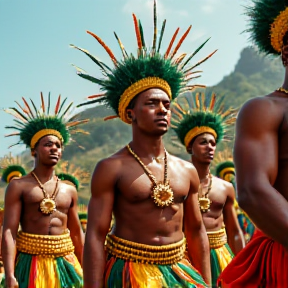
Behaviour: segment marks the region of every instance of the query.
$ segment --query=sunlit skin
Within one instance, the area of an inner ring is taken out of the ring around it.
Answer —
[[[99,162],[96,167],[92,177],[91,186],[92,195],[88,207],[88,218],[83,260],[84,280],[84,288],[103,287],[103,279],[105,263],[104,242],[109,230],[113,211],[115,218],[115,224],[112,231],[116,236],[135,242],[153,245],[164,245],[177,242],[183,238],[183,230],[185,230],[187,240],[189,244],[189,255],[195,267],[202,273],[205,280],[210,283],[209,245],[201,215],[197,205],[197,192],[199,184],[199,180],[196,170],[192,164],[168,154],[168,178],[174,193],[174,204],[165,208],[160,208],[155,205],[151,197],[151,182],[140,165],[128,151],[125,147],[113,155]],[[163,181],[164,173],[164,161],[157,162],[153,161],[153,157],[164,158],[164,146],[161,136],[167,132],[170,120],[170,100],[166,93],[159,89],[149,89],[138,96],[133,108],[127,110],[127,114],[131,116],[133,137],[130,146],[154,175],[158,181]],[[189,213],[185,213],[185,227],[183,227],[183,214],[189,206]],[[185,228],[189,226],[189,231]]]
[[[77,192],[75,187],[63,183],[59,180],[58,189],[58,193],[55,200],[57,205],[56,211],[49,215],[45,215],[39,210],[39,205],[43,198],[43,192],[33,176],[29,174],[20,178],[13,179],[8,186],[5,195],[5,215],[3,228],[2,249],[6,283],[7,287],[14,287],[16,280],[14,276],[15,241],[19,225],[20,223],[22,231],[33,234],[50,235],[61,235],[68,227],[75,249],[75,253],[80,263],[81,262],[84,238],[77,212]],[[35,158],[35,167],[33,171],[37,176],[49,195],[53,194],[56,184],[56,177],[54,174],[54,167],[60,159],[62,154],[62,145],[60,141],[56,136],[49,135],[40,139],[36,147],[32,152]]]
[[[288,236],[282,231],[288,231],[288,145],[288,94],[281,92],[275,91],[265,96],[253,98],[244,104],[239,113],[236,124],[236,135],[234,151],[234,158],[236,170],[237,190],[240,207],[246,212],[255,225],[267,235],[284,246],[288,251]],[[287,90],[288,88],[288,44],[282,48],[282,60],[285,67],[285,77],[282,87]]]
[[[226,228],[228,243],[234,254],[236,254],[244,247],[245,243],[244,237],[240,227],[234,207],[235,193],[233,186],[228,182],[216,177],[212,176],[212,187],[207,197],[212,201],[209,211],[202,214],[204,223],[207,231],[217,231],[224,227]],[[204,186],[203,193],[204,195],[209,184],[209,178],[206,177],[209,173],[210,165],[213,160],[216,147],[216,141],[213,135],[209,133],[204,133],[196,137],[187,150],[192,152],[192,162],[198,171],[199,177]]]

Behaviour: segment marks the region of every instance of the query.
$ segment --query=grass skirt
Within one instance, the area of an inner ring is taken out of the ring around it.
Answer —
[[[207,287],[202,277],[197,270],[196,270],[185,257],[186,244],[182,241],[171,245],[157,246],[146,245],[124,240],[113,235],[108,238],[107,247],[108,256],[105,269],[105,288],[202,288]],[[177,259],[172,263],[163,264],[163,262],[172,260]]]

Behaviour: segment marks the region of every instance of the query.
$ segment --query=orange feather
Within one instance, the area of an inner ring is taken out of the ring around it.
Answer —
[[[89,31],[86,31],[86,32],[94,37],[98,42],[106,51],[115,65],[116,65],[117,61],[116,58],[110,48],[104,43],[102,39],[95,34]]]
[[[33,118],[34,118],[34,116],[29,105],[23,96],[22,99],[26,107]]]
[[[189,27],[183,35],[176,46],[173,52],[172,53],[171,57],[172,59],[177,52],[180,47],[185,39],[189,33],[192,27],[192,25],[189,26]]]
[[[164,58],[167,58],[169,54],[173,44],[175,40],[180,28],[178,27],[175,32],[170,42],[166,52],[164,56]]]
[[[43,96],[43,94],[41,91],[41,97],[42,109],[45,114],[45,104]]]
[[[55,116],[57,114],[60,106],[61,96],[60,94],[58,97],[57,103],[55,107]]]
[[[105,96],[105,93],[101,93],[103,94],[98,94],[89,96],[86,98],[91,99],[92,99],[100,97]]]
[[[135,15],[136,14],[132,14],[134,23],[135,30],[137,42],[138,48],[141,49],[142,47],[142,43],[141,36],[139,28],[138,21]]]
[[[105,121],[113,119],[120,117],[116,115],[111,115],[113,116],[108,116],[104,118],[104,122]]]

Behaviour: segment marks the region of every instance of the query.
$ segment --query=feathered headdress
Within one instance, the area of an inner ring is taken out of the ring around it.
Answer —
[[[8,183],[15,177],[21,177],[25,175],[26,175],[26,171],[19,156],[13,157],[10,152],[10,154],[8,155],[6,155],[0,159],[0,166],[2,170],[3,168],[1,179],[4,182]]]
[[[45,104],[42,92],[41,93],[41,105],[40,109],[37,109],[32,99],[30,99],[32,105],[30,106],[23,96],[24,108],[16,101],[15,101],[19,108],[14,107],[4,110],[8,113],[14,115],[15,126],[6,126],[5,128],[19,131],[5,136],[11,136],[20,135],[20,141],[12,146],[23,143],[27,146],[33,149],[41,138],[47,135],[53,135],[59,138],[63,145],[67,144],[72,133],[81,132],[85,133],[83,130],[75,129],[75,126],[89,121],[88,119],[82,120],[76,120],[75,117],[70,118],[70,114],[73,102],[67,105],[64,110],[64,105],[67,99],[66,97],[61,103],[61,95],[59,95],[55,108],[50,112],[50,92],[48,96],[48,105]]]
[[[86,224],[87,222],[88,215],[87,214],[87,206],[82,204],[79,204],[78,207],[78,216],[81,223],[82,224]]]
[[[233,160],[232,152],[230,149],[226,148],[225,150],[218,152],[214,158],[213,163],[214,167],[215,165],[215,172],[216,176],[226,181],[230,182],[234,184],[235,174],[235,168]]]
[[[154,0],[154,30],[153,43],[151,48],[147,46],[145,40],[141,23],[133,13],[133,18],[138,49],[137,50],[137,55],[128,54],[119,38],[114,31],[114,34],[122,52],[123,59],[117,60],[110,48],[104,43],[101,38],[88,30],[87,33],[94,37],[102,47],[106,50],[112,61],[114,67],[110,67],[92,55],[86,50],[72,45],[70,46],[85,53],[101,70],[104,78],[100,79],[89,75],[83,70],[75,66],[80,77],[91,81],[99,85],[104,93],[95,95],[89,96],[90,101],[80,104],[79,106],[100,102],[104,102],[116,112],[117,116],[106,117],[106,120],[118,117],[123,121],[130,124],[131,120],[126,116],[126,109],[133,98],[140,93],[150,88],[159,88],[166,92],[170,99],[175,99],[180,93],[193,90],[195,88],[204,85],[189,85],[189,81],[200,76],[200,71],[194,71],[194,69],[213,55],[215,51],[194,65],[190,65],[190,61],[201,49],[209,39],[202,44],[191,54],[184,53],[180,55],[176,55],[181,45],[189,33],[192,26],[189,27],[179,40],[175,42],[179,29],[177,28],[167,48],[164,53],[160,52],[163,35],[165,30],[166,20],[163,21],[159,39],[157,36],[157,22],[156,3]]]
[[[250,21],[249,28],[246,30],[251,33],[251,38],[259,48],[259,50],[267,54],[280,54],[283,46],[283,38],[288,30],[288,0],[252,0],[254,5],[246,8]]]
[[[60,165],[59,163],[59,168],[56,167],[56,171],[57,177],[61,180],[70,184],[74,185],[78,191],[81,185],[81,184],[88,183],[90,179],[90,173],[86,172],[79,167],[77,167],[73,164],[69,164],[68,161],[61,161]]]
[[[231,108],[225,108],[224,102],[224,97],[219,97],[214,93],[210,93],[198,92],[195,94],[191,94],[190,97],[184,97],[176,100],[172,106],[172,111],[171,126],[177,134],[178,138],[185,146],[187,148],[193,139],[197,136],[205,132],[213,135],[217,143],[223,139],[228,140],[232,137],[227,134],[236,119],[236,110]]]

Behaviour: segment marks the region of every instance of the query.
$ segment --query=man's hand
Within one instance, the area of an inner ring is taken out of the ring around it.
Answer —
[[[7,288],[18,288],[19,286],[19,285],[15,277],[16,276],[13,276],[5,279],[6,285]]]

